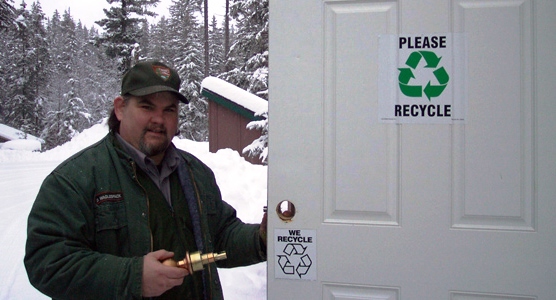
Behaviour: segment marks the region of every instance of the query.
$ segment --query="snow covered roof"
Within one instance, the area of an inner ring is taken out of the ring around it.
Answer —
[[[32,151],[36,151],[40,152],[42,146],[40,141],[39,140],[29,139],[18,139],[14,140],[11,140],[4,143],[0,144],[0,149],[5,150],[17,150]]]
[[[24,133],[24,132],[6,125],[2,124],[0,124],[0,137],[7,140],[14,140],[23,139],[36,140],[42,142],[40,143],[44,143],[44,140],[41,139],[32,135]]]
[[[260,115],[268,110],[268,101],[244,90],[234,85],[216,77],[206,77],[201,84],[201,91],[202,95],[219,104],[231,110],[236,112],[245,117],[252,120],[258,120],[263,119]]]

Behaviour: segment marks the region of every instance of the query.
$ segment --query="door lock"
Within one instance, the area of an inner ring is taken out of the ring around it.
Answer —
[[[164,265],[183,268],[189,271],[190,274],[196,271],[202,270],[204,265],[221,260],[227,259],[226,252],[222,252],[217,254],[213,253],[201,254],[199,251],[191,253],[187,252],[185,258],[179,261],[176,261],[170,258],[165,260],[162,262]]]
[[[282,200],[276,207],[276,212],[278,216],[282,221],[287,222],[291,222],[294,217],[296,213],[295,205],[290,201],[288,200]]]

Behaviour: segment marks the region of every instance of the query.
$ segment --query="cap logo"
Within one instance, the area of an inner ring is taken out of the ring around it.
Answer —
[[[157,65],[153,65],[152,67],[154,72],[165,81],[169,79],[171,74],[171,70],[169,68],[162,66]]]

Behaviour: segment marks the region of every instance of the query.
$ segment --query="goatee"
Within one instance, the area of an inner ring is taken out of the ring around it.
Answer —
[[[170,143],[167,137],[167,133],[165,128],[147,128],[142,133],[139,145],[139,150],[143,153],[148,157],[155,156],[162,153],[166,150]],[[163,134],[165,138],[163,142],[157,143],[152,143],[150,144],[146,143],[145,138],[146,133],[151,131]]]

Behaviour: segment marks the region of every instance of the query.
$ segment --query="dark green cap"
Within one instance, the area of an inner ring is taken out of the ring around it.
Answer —
[[[160,62],[150,61],[144,61],[138,63],[129,70],[127,71],[122,80],[121,95],[130,94],[134,96],[143,96],[158,92],[167,91],[175,93],[181,101],[187,104],[189,102],[184,95],[179,92],[181,81],[177,72],[173,69]]]

